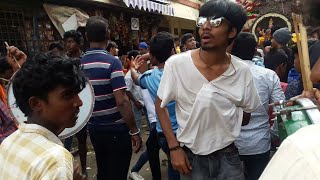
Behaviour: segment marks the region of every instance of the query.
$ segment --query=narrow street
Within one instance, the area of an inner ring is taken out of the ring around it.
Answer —
[[[87,159],[87,164],[88,180],[95,180],[96,178],[97,172],[97,168],[96,164],[95,153],[90,140],[89,136],[87,139],[88,148]],[[148,131],[145,119],[143,119],[141,131],[142,131],[142,138],[144,142],[142,150],[137,154],[133,153],[131,161],[130,168],[134,165],[146,147],[145,142],[147,140],[149,131]],[[166,155],[162,152],[164,151],[160,150],[160,156],[161,164],[162,180],[166,180],[168,179],[167,174],[167,161]],[[145,180],[152,180],[152,178],[151,171],[149,167],[149,163],[146,163],[140,171],[139,174],[145,178]],[[77,147],[77,138],[73,138],[73,152],[76,151]],[[80,160],[78,155],[75,153],[75,162],[79,163],[80,165]]]

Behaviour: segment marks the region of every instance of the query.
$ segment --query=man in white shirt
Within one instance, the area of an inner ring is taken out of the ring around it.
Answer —
[[[251,115],[250,121],[248,125],[242,127],[239,137],[235,143],[239,151],[240,157],[246,168],[247,180],[256,180],[258,179],[269,162],[270,156],[271,139],[268,110],[269,112],[269,103],[273,102],[277,102],[281,100],[286,100],[280,84],[280,79],[274,71],[258,66],[252,61],[257,47],[257,41],[252,33],[240,32],[233,44],[232,54],[244,60],[244,61],[249,67],[252,73],[254,82],[257,88],[262,105],[255,111]]]
[[[144,108],[144,103],[140,86],[136,85],[133,81],[131,75],[131,70],[129,70],[125,76],[125,82],[127,87],[126,92],[129,98],[132,103],[132,107],[136,124],[138,128],[141,128],[142,113]],[[135,50],[128,52],[128,59],[131,61],[137,56],[139,55],[139,51]]]
[[[243,62],[236,57],[232,56],[226,52],[227,47],[241,30],[247,18],[243,8],[239,5],[230,1],[219,0],[217,1],[208,1],[200,9],[200,16],[197,21],[197,26],[200,27],[199,32],[201,39],[201,48],[172,56],[166,63],[158,92],[158,96],[156,102],[156,111],[169,146],[172,165],[176,169],[181,173],[181,179],[207,180],[208,179],[244,179],[237,149],[233,143],[239,135],[242,124],[247,124],[250,119],[250,113],[256,110],[261,104],[249,67]],[[173,133],[167,111],[165,107],[173,99],[176,103],[176,114],[179,127],[176,133],[176,138]]]

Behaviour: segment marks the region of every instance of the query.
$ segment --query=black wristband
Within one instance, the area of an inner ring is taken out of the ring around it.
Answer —
[[[180,145],[176,145],[178,146],[175,146],[171,148],[169,148],[170,153],[171,151],[175,151],[181,148]]]

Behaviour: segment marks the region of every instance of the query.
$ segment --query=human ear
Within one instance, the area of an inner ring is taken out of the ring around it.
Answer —
[[[31,96],[33,97],[30,97],[28,101],[30,108],[32,111],[33,112],[38,112],[42,110],[43,106],[42,100],[37,97]]]
[[[228,38],[231,39],[235,38],[235,37],[237,34],[237,29],[234,27],[232,27],[232,28],[229,32]]]

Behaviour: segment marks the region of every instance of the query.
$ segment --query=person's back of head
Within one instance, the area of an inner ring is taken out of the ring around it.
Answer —
[[[234,2],[227,0],[213,0],[207,2],[203,4],[199,11],[199,17],[213,17],[218,18],[222,17],[224,18],[230,23],[231,27],[232,27],[236,28],[237,34],[240,33],[243,27],[247,20],[247,16],[242,6]],[[232,40],[236,38],[236,36],[234,38],[230,38],[229,44],[231,44]],[[230,27],[230,31],[232,30]]]
[[[231,54],[236,56],[244,60],[252,60],[256,51],[257,43],[257,42],[253,34],[252,33],[244,32],[240,32],[234,41]]]
[[[135,59],[133,58],[135,58],[140,54],[139,51],[135,50],[133,50],[128,53],[128,59],[131,61]]]
[[[163,63],[173,54],[174,50],[174,39],[172,35],[170,33],[166,32],[160,32],[151,38],[149,46],[149,51],[150,55],[156,58],[156,59],[159,63]]]
[[[8,80],[12,77],[13,73],[13,70],[11,66],[8,62],[6,58],[7,57],[0,57],[0,78],[2,78]]]
[[[86,36],[88,41],[91,42],[95,42],[99,43],[106,42],[110,39],[109,38],[108,21],[105,18],[98,16],[93,16],[89,18],[86,25]]]
[[[271,51],[265,55],[264,60],[265,67],[267,68],[275,71],[276,68],[281,64],[287,64],[288,62],[288,57],[282,49],[272,49],[272,51]]]
[[[65,50],[64,49],[64,47],[63,43],[59,42],[54,42],[50,44],[48,50],[50,51],[55,49],[61,51]]]
[[[278,44],[282,46],[286,46],[288,44],[292,37],[292,35],[288,28],[281,28],[277,30],[273,33],[273,37],[272,42],[275,40]],[[274,42],[273,45],[271,46],[274,46]]]
[[[288,57],[285,52],[281,49],[272,49],[270,52],[265,55],[264,59],[264,63],[265,67],[276,72],[281,82],[287,82],[288,75],[287,71],[288,61]]]
[[[109,53],[111,49],[112,48],[118,48],[118,46],[114,41],[110,41],[107,46],[106,49]]]

